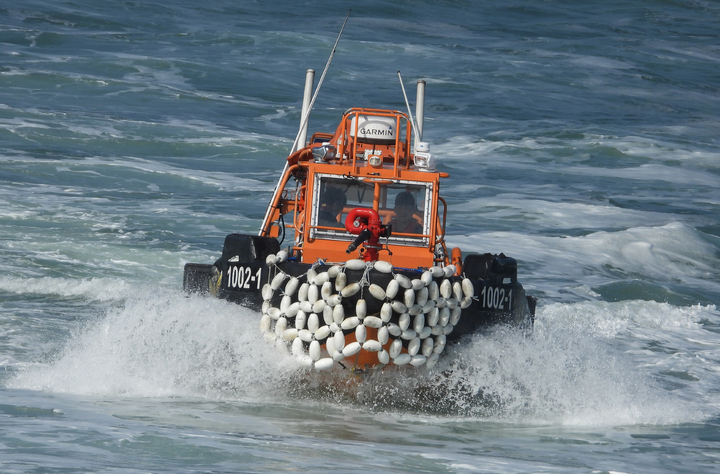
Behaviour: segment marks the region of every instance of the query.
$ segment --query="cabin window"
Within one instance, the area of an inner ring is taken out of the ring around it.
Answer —
[[[430,240],[426,237],[429,233],[432,191],[432,183],[405,182],[401,180],[386,184],[379,184],[376,197],[376,185],[373,181],[368,182],[340,176],[317,174],[315,188],[318,192],[313,196],[312,237],[354,240],[354,236],[345,230],[345,219],[349,211],[355,208],[373,208],[377,210],[384,224],[392,224],[392,234],[389,243],[412,245],[425,244]]]

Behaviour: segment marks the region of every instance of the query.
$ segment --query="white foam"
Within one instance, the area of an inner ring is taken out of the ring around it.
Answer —
[[[608,282],[608,268],[617,273],[610,281],[621,273],[630,278],[636,278],[656,282],[682,282],[698,288],[707,288],[712,291],[718,291],[717,277],[720,266],[714,246],[702,238],[697,231],[682,223],[671,223],[666,225],[654,227],[637,227],[615,232],[601,231],[578,237],[564,236],[559,237],[510,232],[492,232],[448,237],[448,241],[462,248],[463,252],[503,252],[517,259],[520,263],[523,285],[532,287],[534,279],[551,280],[565,284],[569,282],[590,285]],[[553,294],[552,285],[543,284],[543,290]]]
[[[79,279],[48,277],[32,278],[14,278],[3,276],[0,280],[0,290],[17,295],[31,294],[36,295],[53,295],[65,297],[80,297],[89,301],[115,301],[124,300],[134,289],[132,285],[121,279],[113,278],[93,278]]]
[[[714,339],[714,333],[704,330],[699,322],[707,317],[720,322],[719,314],[714,307],[682,308],[655,302],[629,301],[618,303],[587,302],[575,304],[554,304],[540,308],[532,336],[528,337],[508,331],[499,331],[487,336],[474,336],[469,343],[450,349],[453,359],[445,359],[444,369],[449,369],[452,383],[465,388],[471,387],[495,405],[484,414],[504,421],[511,420],[526,423],[545,423],[592,426],[651,424],[663,425],[699,421],[713,414],[720,397],[716,394],[698,395],[699,391],[720,381],[720,374],[705,373],[706,362],[694,360],[692,353],[682,357],[683,370],[702,373],[694,387],[689,381],[686,389],[676,383],[673,392],[663,388],[657,378],[677,379],[663,374],[668,370],[664,365],[679,366],[671,347],[682,353],[688,347],[687,338]],[[668,348],[664,354],[648,350],[658,345]],[[720,351],[715,350],[714,357],[720,356]]]
[[[236,397],[248,392],[262,398],[265,390],[299,367],[286,349],[270,345],[260,337],[257,313],[221,300],[196,297],[183,297],[177,293],[153,289],[138,292],[120,308],[110,310],[107,315],[89,326],[71,341],[50,364],[36,364],[23,370],[8,383],[10,387],[78,394],[144,397],[184,396],[229,396]]]

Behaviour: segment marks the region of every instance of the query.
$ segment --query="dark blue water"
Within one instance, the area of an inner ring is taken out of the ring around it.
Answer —
[[[444,2],[216,2],[205,5],[189,2],[27,1],[0,4],[0,362],[0,465],[2,472],[268,472],[318,469],[357,472],[715,472],[720,458],[720,223],[720,34],[720,5],[710,1]],[[411,98],[418,78],[427,80],[425,135],[448,178],[441,193],[450,205],[447,241],[467,252],[503,252],[518,259],[521,283],[540,299],[534,333],[530,338],[503,330],[474,338],[449,351],[433,371],[383,376],[371,387],[314,388],[294,359],[257,336],[258,314],[225,302],[181,295],[182,267],[187,262],[214,262],[228,232],[255,232],[298,128],[305,69],[322,72],[348,9],[353,9],[310,118],[310,131],[333,131],[343,110],[355,106],[406,109],[396,71],[400,70]]]

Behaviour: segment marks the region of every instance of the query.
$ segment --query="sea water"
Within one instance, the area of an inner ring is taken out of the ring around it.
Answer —
[[[720,87],[719,4],[709,1],[499,1],[239,2],[220,0],[207,4],[184,0],[127,2],[25,0],[0,4],[0,463],[1,472],[266,472],[289,471],[399,472],[715,472],[720,464],[720,170]],[[353,9],[311,114],[310,131],[333,131],[344,109],[357,106],[406,109],[396,71],[401,71],[412,105],[416,80],[427,81],[424,136],[448,177],[441,192],[449,207],[447,241],[465,252],[503,252],[518,260],[520,282],[540,301],[531,336],[501,327],[450,347],[435,369],[383,374],[367,384],[349,378],[331,385],[314,379],[284,350],[258,337],[259,314],[230,303],[181,293],[183,264],[214,262],[226,233],[255,232],[298,128],[305,69],[323,71],[346,14]]]

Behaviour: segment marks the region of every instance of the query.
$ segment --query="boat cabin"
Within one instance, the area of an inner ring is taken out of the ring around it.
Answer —
[[[292,254],[301,262],[313,263],[320,259],[329,262],[343,262],[352,258],[377,259],[387,261],[397,267],[416,268],[450,263],[444,241],[445,230],[446,204],[439,194],[440,179],[449,175],[435,170],[427,144],[416,141],[414,154],[411,145],[413,135],[412,124],[405,113],[389,110],[354,108],[346,111],[334,134],[316,133],[308,145],[291,154],[267,212],[259,235],[284,239],[293,234]],[[364,227],[373,227],[376,238],[367,240],[357,250],[353,245]]]

